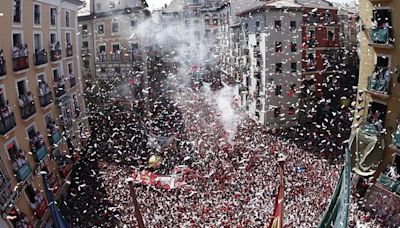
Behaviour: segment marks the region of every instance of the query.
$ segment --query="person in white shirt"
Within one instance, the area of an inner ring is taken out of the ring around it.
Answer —
[[[26,43],[23,49],[23,53],[25,57],[26,55],[26,58],[29,54],[29,50],[27,45]]]
[[[371,20],[371,26],[373,30],[376,29],[378,29],[378,23],[373,17]]]

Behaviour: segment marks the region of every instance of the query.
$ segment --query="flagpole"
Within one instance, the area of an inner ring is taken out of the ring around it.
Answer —
[[[137,200],[137,196],[135,190],[133,181],[128,181],[129,186],[130,190],[130,192],[135,209],[135,216],[138,223],[138,227],[141,228],[145,228],[142,215],[140,211],[140,207],[138,202]]]
[[[282,216],[280,220],[280,228],[284,228],[283,227],[284,222],[283,224],[284,204],[284,173],[285,157],[283,157],[278,160],[279,164],[280,182],[280,188],[282,192],[282,201],[280,202],[282,211]]]

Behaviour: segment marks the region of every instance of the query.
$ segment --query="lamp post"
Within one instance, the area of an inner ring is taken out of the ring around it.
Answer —
[[[140,211],[140,207],[138,202],[137,200],[137,196],[135,191],[135,187],[132,179],[131,179],[127,181],[129,186],[130,192],[135,209],[135,216],[138,223],[138,227],[141,228],[145,228],[142,215]]]

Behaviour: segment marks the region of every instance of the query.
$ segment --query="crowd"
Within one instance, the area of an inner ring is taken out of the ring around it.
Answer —
[[[15,45],[14,46],[12,50],[13,54],[13,58],[15,59],[21,57],[28,57],[29,53],[29,50],[27,44],[23,45],[21,44],[17,45],[19,44]]]
[[[11,158],[12,156],[12,160],[13,170],[16,175],[21,167],[22,168],[28,161],[25,155],[25,151],[24,151],[20,149],[14,154],[10,153]]]
[[[21,94],[20,93],[18,101],[22,114],[23,118],[27,117],[28,116],[35,111],[34,101],[33,96],[29,90],[27,93]]]
[[[147,131],[142,122],[152,122],[154,117],[141,117],[117,107],[99,110],[92,123],[94,136],[84,159],[75,174],[71,187],[71,196],[67,201],[67,206],[74,209],[63,212],[75,227],[110,226],[127,227],[135,225],[134,210],[125,181],[134,171],[147,169],[161,175],[168,175],[175,166],[187,164],[192,172],[185,179],[185,185],[180,189],[167,190],[141,185],[136,188],[139,202],[146,226],[151,227],[173,227],[178,225],[188,227],[206,226],[215,227],[225,226],[238,227],[258,227],[267,225],[274,208],[274,201],[278,185],[278,154],[286,155],[285,174],[285,224],[295,227],[314,227],[318,224],[336,184],[342,161],[329,162],[288,140],[273,135],[249,118],[245,118],[239,126],[235,137],[232,143],[228,143],[228,134],[217,116],[221,115],[202,93],[184,89],[175,96],[174,110],[169,106],[164,111],[170,116],[181,116],[176,119],[163,119],[163,123],[171,129],[178,129],[176,139],[177,149],[155,150],[147,146],[148,136]],[[161,166],[156,169],[150,169],[146,161],[153,153],[163,158]]]

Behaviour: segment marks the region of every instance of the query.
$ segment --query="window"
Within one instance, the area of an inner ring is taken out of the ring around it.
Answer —
[[[34,4],[34,24],[39,25],[40,25],[40,5]]]
[[[277,63],[275,64],[276,66],[276,73],[282,73],[282,63]]]
[[[106,51],[106,46],[104,45],[100,45],[99,48],[99,52],[101,53],[105,53]]]
[[[297,44],[295,42],[291,42],[291,52],[297,52]]]
[[[104,34],[104,26],[105,25],[102,24],[98,25],[98,34]]]
[[[67,68],[68,68],[68,72],[69,74],[73,74],[73,68],[72,63],[68,63]]]
[[[36,198],[35,200],[36,193],[34,189],[31,184],[28,184],[26,188],[25,187],[25,192],[30,203],[32,204],[36,203]]]
[[[70,26],[70,13],[71,12],[67,11],[65,13],[65,26],[68,27]]]
[[[282,30],[281,29],[281,22],[282,21],[279,20],[275,21],[275,29],[278,31]]]
[[[85,37],[83,38],[87,37],[88,33],[88,28],[87,24],[82,24],[82,37]]]
[[[88,41],[83,41],[82,44],[82,48],[88,48]]]
[[[277,96],[282,94],[282,86],[280,85],[276,85],[275,90],[275,95],[277,95]]]
[[[258,21],[257,20],[255,24],[256,28],[259,28],[260,26],[260,22]]]
[[[274,116],[275,118],[279,117],[280,113],[280,109],[281,108],[278,107],[274,108]]]
[[[118,33],[119,31],[119,23],[117,22],[113,22],[112,25],[112,32],[114,33]]]
[[[291,62],[291,72],[297,72],[297,62]]]
[[[101,3],[97,3],[96,5],[96,9],[97,11],[101,11]]]
[[[290,31],[292,31],[296,30],[297,26],[296,21],[290,21]]]
[[[131,28],[135,28],[137,24],[136,20],[131,20],[130,22],[130,26]]]
[[[327,40],[330,41],[334,41],[335,40],[334,31],[332,30],[328,30],[327,35]]]
[[[6,98],[4,92],[5,94],[4,88],[0,88],[0,107],[4,107],[6,104]]]
[[[22,14],[21,10],[22,10],[21,4],[21,0],[14,0],[13,3],[13,22],[21,23],[22,21]]]
[[[275,42],[275,51],[278,52],[282,52],[282,42]]]
[[[57,81],[62,78],[60,77],[58,69],[53,69],[53,75],[54,81]]]
[[[20,80],[22,81],[18,81],[17,84],[17,91],[19,96],[24,95],[26,95],[28,91],[27,88],[26,80]]]
[[[22,34],[20,33],[14,33],[13,36],[13,47],[21,47],[23,45]]]
[[[213,19],[213,25],[218,25],[218,19]]]
[[[51,44],[55,44],[57,41],[56,33],[50,33],[50,42]]]
[[[296,93],[296,84],[292,84],[291,83],[290,88],[287,94],[288,94],[289,97],[294,97]]]
[[[51,8],[50,11],[50,22],[51,26],[55,26],[56,24],[56,17],[57,9],[55,8]]]
[[[131,43],[131,49],[134,50],[138,50],[139,48],[139,47],[138,43]]]
[[[34,49],[35,53],[39,51],[40,50],[42,50],[42,43],[41,45],[42,41],[41,36],[40,34],[34,34]]]
[[[65,32],[66,38],[66,42],[68,47],[68,44],[71,44],[71,35],[68,31],[66,34]]]
[[[108,3],[111,5],[109,5],[110,9],[116,8],[115,7],[115,3],[113,2]]]
[[[37,76],[38,85],[39,87],[41,83],[46,83],[45,76],[44,74],[41,74]]]
[[[205,25],[209,25],[210,21],[209,19],[205,19]]]

